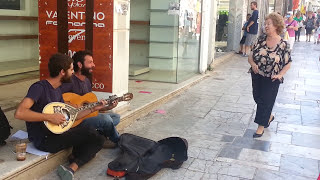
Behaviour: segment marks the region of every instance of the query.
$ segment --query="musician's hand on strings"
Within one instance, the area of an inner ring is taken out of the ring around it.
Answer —
[[[100,105],[93,108],[93,111],[97,111],[105,107],[108,103],[106,100],[101,100],[98,102],[102,103]]]
[[[118,104],[118,100],[113,100],[110,105],[109,105],[111,109],[115,108]]]
[[[65,122],[66,120],[65,116],[59,113],[56,113],[52,114],[47,114],[48,118],[48,121],[54,124],[59,125]]]

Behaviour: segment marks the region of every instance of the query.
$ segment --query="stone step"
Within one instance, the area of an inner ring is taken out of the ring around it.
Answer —
[[[5,76],[16,74],[17,74],[34,71],[38,71],[39,69],[39,61],[32,59],[28,59],[26,60],[18,60],[14,61],[0,62],[0,77]]]
[[[46,157],[32,155],[28,154],[26,161],[16,161],[15,156],[13,152],[15,142],[10,142],[5,146],[0,148],[0,179],[9,180],[13,179],[16,180],[33,179],[37,179],[43,176],[59,165],[65,163],[68,155],[71,153],[71,149],[61,151],[55,154],[51,154]],[[128,111],[121,115],[121,121],[117,127],[117,128],[121,134],[124,129],[132,124],[135,120],[140,118],[146,115],[155,109],[162,104],[166,103],[172,98],[180,94],[189,88],[209,76],[207,75],[203,76],[200,76],[185,83],[181,83],[183,85],[156,99],[131,111]],[[6,155],[3,158],[3,152]]]
[[[129,75],[132,76],[136,76],[150,71],[150,68],[146,66],[136,65],[130,65],[129,71]]]

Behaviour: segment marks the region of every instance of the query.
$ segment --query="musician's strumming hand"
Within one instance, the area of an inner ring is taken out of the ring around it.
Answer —
[[[64,123],[66,120],[64,115],[57,113],[53,114],[47,114],[48,116],[48,121],[54,124],[58,125]]]

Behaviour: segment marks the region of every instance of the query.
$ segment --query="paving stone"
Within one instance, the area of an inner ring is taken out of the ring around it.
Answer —
[[[219,162],[224,162],[233,164],[233,163],[246,166],[253,167],[260,169],[261,168],[270,170],[279,171],[279,166],[275,166],[267,165],[255,162],[245,161],[244,160],[232,159],[224,157],[218,157],[217,160]]]
[[[314,148],[320,149],[320,135],[314,135],[310,134],[298,133],[294,132],[292,135],[292,144],[295,145]]]
[[[318,167],[318,161],[316,160],[309,159],[298,157],[291,156],[287,155],[283,155],[281,159],[280,173],[281,172],[285,172],[283,173],[291,174],[299,176],[308,177],[314,179],[315,179],[319,176]]]
[[[184,175],[184,178],[182,179],[187,180],[195,180],[200,179],[198,180],[202,179],[203,175],[204,177],[204,173],[202,172],[188,170]]]
[[[199,147],[189,146],[188,151],[188,156],[194,158],[198,158],[199,155],[201,151],[201,148]]]
[[[275,118],[274,121],[282,123],[295,124],[301,125],[302,123],[301,119],[301,115],[296,115],[288,114],[279,112],[275,114]]]
[[[291,144],[291,135],[286,134],[282,134],[271,131],[268,131],[268,129],[266,129],[262,137],[259,138],[259,140],[274,142],[278,142],[287,144]],[[257,130],[247,129],[243,137],[252,138],[252,136],[256,131]]]
[[[280,166],[280,164],[281,154],[277,154],[269,152],[266,152],[255,150],[243,148],[239,155],[238,159],[244,161],[259,163],[265,165],[276,166]]]
[[[220,99],[219,102],[228,102],[235,103],[239,100],[240,96],[232,95],[228,95],[224,94]]]
[[[235,138],[235,136],[225,135],[224,134],[221,140],[223,142],[233,142],[233,141]]]
[[[253,110],[254,105],[249,106],[247,105],[234,103],[218,102],[213,108],[213,109],[223,111],[237,112],[244,113],[252,113],[252,108]]]
[[[217,156],[219,152],[220,151],[217,151],[215,150],[202,148],[199,154],[198,159],[201,159],[210,161],[214,161]]]
[[[201,172],[206,172],[206,169],[213,164],[213,161],[208,161],[200,159],[195,159],[191,164],[188,169],[189,170]]]
[[[291,124],[283,123],[279,123],[278,128],[278,130],[288,131],[301,133],[317,135],[320,135],[320,127],[316,127],[304,126]]]
[[[311,148],[307,147],[298,146],[294,145],[284,144],[280,143],[272,142],[270,148],[270,152],[281,154],[291,155],[294,156],[307,158],[312,159],[320,160],[320,149]]]
[[[235,177],[251,179],[253,178],[256,168],[242,165],[237,164],[233,163],[217,162],[217,161],[207,167],[206,172],[212,174],[222,174],[230,176],[235,176]]]
[[[223,148],[220,152],[218,156],[220,157],[224,157],[234,159],[238,159],[240,153],[242,149],[242,148],[235,146],[231,145],[227,145],[223,147]]]
[[[201,180],[218,180],[218,174],[213,174],[205,173],[202,178]]]
[[[263,151],[268,151],[270,146],[270,142],[266,141],[257,140],[253,138],[239,137],[238,136],[232,144],[234,146],[241,148],[253,149]]]
[[[278,134],[283,134],[292,135],[293,132],[287,131],[278,130],[277,133]]]
[[[258,169],[258,170],[254,178],[252,179],[257,180],[310,180],[310,178],[298,176],[290,174],[278,172],[279,171],[274,171],[263,169]]]
[[[150,180],[166,180],[170,179],[175,180],[183,180],[184,178],[184,176],[187,171],[186,169],[182,168],[175,170],[167,169],[163,169],[159,172],[150,178]],[[113,177],[112,179],[114,179]]]

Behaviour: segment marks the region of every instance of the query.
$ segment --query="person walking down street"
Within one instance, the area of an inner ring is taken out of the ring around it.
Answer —
[[[242,29],[244,31],[243,36],[240,42],[240,51],[236,53],[238,54],[242,54],[241,55],[245,52],[245,46],[244,44],[246,39],[247,33],[247,31],[246,31],[249,19],[251,16],[251,14],[247,14],[246,21],[243,26]]]
[[[296,22],[293,18],[293,12],[291,11],[290,10],[287,14],[287,20],[285,21],[286,27],[286,29],[288,33],[289,37],[288,42],[290,46],[290,50],[294,49],[293,48],[293,47],[295,40],[295,31],[299,30],[298,29],[298,25],[297,20]]]
[[[300,36],[301,30],[303,26],[303,17],[302,17],[300,12],[298,12],[297,11],[296,16],[294,19],[298,24],[298,29],[299,30],[295,31],[295,41],[301,42],[300,41]]]
[[[257,8],[257,2],[251,2],[251,10],[253,10],[252,16],[250,18],[248,22],[249,22],[246,31],[247,29],[247,36],[245,42],[245,52],[243,54],[244,57],[247,57],[248,55],[248,53],[251,47],[256,40],[258,31],[259,13],[259,12]]]
[[[280,35],[285,27],[284,22],[282,17],[276,13],[271,13],[266,17],[265,22],[265,28],[266,34],[259,37],[257,42],[254,46],[249,56],[248,61],[251,66],[248,73],[251,73],[252,79],[253,97],[257,105],[256,115],[254,122],[258,124],[258,127],[256,131],[253,135],[253,138],[257,138],[262,136],[264,132],[264,128],[268,128],[270,124],[274,119],[274,117],[271,113],[273,108],[278,91],[280,83],[284,82],[283,81],[283,77],[290,67],[291,63],[291,57],[289,48],[289,44],[280,37]]]
[[[306,37],[306,43],[307,41],[310,42],[311,37],[313,33],[312,32],[315,26],[315,17],[314,19],[312,11],[309,11],[308,14],[308,16],[305,21]]]

